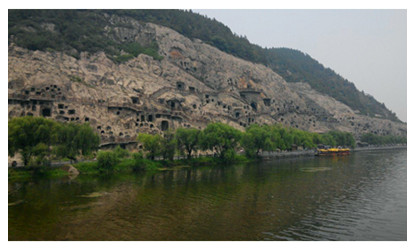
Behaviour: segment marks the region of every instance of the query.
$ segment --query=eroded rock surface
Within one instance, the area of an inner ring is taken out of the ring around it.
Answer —
[[[160,61],[143,54],[124,63],[117,64],[110,60],[103,52],[95,54],[84,53],[77,59],[62,52],[52,52],[30,51],[13,45],[9,45],[8,66],[9,118],[17,116],[30,115],[50,117],[59,121],[89,122],[94,129],[101,135],[103,145],[108,144],[134,142],[138,132],[156,133],[180,127],[191,127],[202,128],[212,121],[224,122],[242,130],[253,123],[266,124],[280,123],[284,125],[315,132],[326,132],[330,130],[339,130],[351,132],[356,135],[368,132],[383,135],[406,135],[406,124],[364,116],[332,98],[314,90],[306,83],[288,83],[280,76],[267,67],[236,58],[198,40],[191,40],[168,28],[152,24],[141,24],[131,18],[109,17],[108,37],[117,40],[135,41],[144,44],[156,41],[160,47],[159,54],[165,57]],[[116,26],[123,23],[128,25]]]

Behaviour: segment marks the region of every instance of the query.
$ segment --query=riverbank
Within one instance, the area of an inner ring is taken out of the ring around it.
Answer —
[[[170,171],[182,168],[188,167],[211,166],[229,164],[235,164],[251,162],[257,159],[250,159],[243,155],[237,155],[230,161],[225,161],[217,157],[207,156],[200,157],[188,159],[166,160],[156,160],[127,158],[120,159],[118,163],[114,165],[110,172],[111,173],[125,173],[141,171],[151,172]],[[90,161],[88,162],[81,162],[74,164],[74,167],[78,169],[81,174],[100,174],[101,172],[98,161]]]
[[[369,151],[386,150],[402,149],[406,149],[408,147],[405,145],[395,145],[391,146],[377,146],[359,147],[351,150],[352,152]]]
[[[87,160],[74,163],[64,161],[58,162],[54,162],[51,166],[43,167],[9,167],[8,176],[10,181],[29,179],[34,176],[56,178],[58,177],[71,176],[71,172],[64,170],[71,166],[72,166],[82,175],[95,175],[118,174],[127,174],[135,172],[144,172],[153,173],[167,171],[171,171],[190,167],[213,166],[228,164],[228,165],[252,162],[259,159],[250,159],[242,155],[236,155],[232,161],[226,162],[217,157],[209,156],[205,156],[188,159],[164,160],[158,160],[140,159],[138,160],[131,157],[124,158],[120,158],[117,163],[113,165],[109,171],[102,171],[97,160]]]
[[[259,153],[260,159],[249,159],[243,155],[237,155],[233,161],[229,162],[224,162],[217,158],[212,156],[206,156],[188,159],[178,159],[170,161],[162,160],[153,160],[144,159],[140,162],[141,166],[137,166],[137,163],[131,158],[122,158],[113,168],[111,173],[115,174],[120,173],[128,173],[136,171],[147,171],[151,172],[170,171],[182,168],[189,167],[229,164],[234,164],[243,163],[261,160],[268,161],[275,159],[307,157],[315,157],[315,150],[301,150],[297,151],[277,152],[263,152]],[[86,160],[75,163],[67,161],[62,161],[52,162],[51,166],[40,169],[39,168],[9,167],[8,175],[10,180],[17,180],[28,179],[35,175],[54,178],[55,177],[61,177],[70,175],[71,174],[63,170],[64,166],[72,165],[78,170],[80,174],[84,174],[95,175],[102,174],[98,166],[98,162],[95,160]],[[407,145],[395,145],[393,146],[378,146],[360,147],[351,149],[351,152],[379,151],[382,150],[407,149]]]
[[[315,150],[303,150],[299,151],[295,151],[279,152],[263,152],[260,154],[261,158],[261,159],[266,160],[278,159],[285,158],[307,157],[314,157],[315,155]]]
[[[264,160],[268,160],[286,158],[307,157],[314,157],[315,155],[316,150],[300,150],[302,151],[298,151],[276,152],[264,152],[260,154],[261,158]],[[390,146],[377,146],[359,147],[349,150],[352,152],[372,151],[389,150],[401,149],[405,149],[408,147],[405,145],[392,145]]]

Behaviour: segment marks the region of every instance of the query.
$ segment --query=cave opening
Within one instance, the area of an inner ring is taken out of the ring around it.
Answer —
[[[161,130],[164,131],[168,130],[169,126],[168,121],[163,120],[161,123]]]
[[[249,105],[253,108],[252,109],[256,111],[257,109],[257,104],[254,102],[253,102]]]
[[[135,97],[131,97],[132,103],[134,104],[138,104],[139,102],[139,98]]]
[[[176,85],[178,90],[184,90],[185,86],[183,82],[177,82]]]
[[[51,115],[51,109],[49,108],[46,108],[42,109],[42,116],[46,117],[50,117]]]

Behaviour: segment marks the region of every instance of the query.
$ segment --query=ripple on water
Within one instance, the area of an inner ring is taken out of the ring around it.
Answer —
[[[311,168],[300,168],[300,171],[310,173],[316,172],[327,171],[331,170],[331,168],[327,167],[311,167],[313,168],[309,167]]]
[[[24,184],[15,192],[9,194],[9,240],[54,240],[58,239],[75,240],[283,240],[406,240],[406,151],[391,153],[350,154],[351,157],[263,162],[253,166],[196,169],[183,172],[179,170],[166,174],[158,174],[153,177],[134,177],[134,181],[118,180],[111,182],[85,177],[69,183],[55,182],[49,180]]]

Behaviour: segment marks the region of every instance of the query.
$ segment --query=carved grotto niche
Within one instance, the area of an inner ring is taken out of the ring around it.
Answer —
[[[161,130],[164,131],[168,130],[169,126],[169,125],[168,121],[164,120],[161,122]]]
[[[51,115],[51,109],[47,107],[46,107],[44,108],[43,108],[41,112],[42,116],[46,117],[50,117]]]

